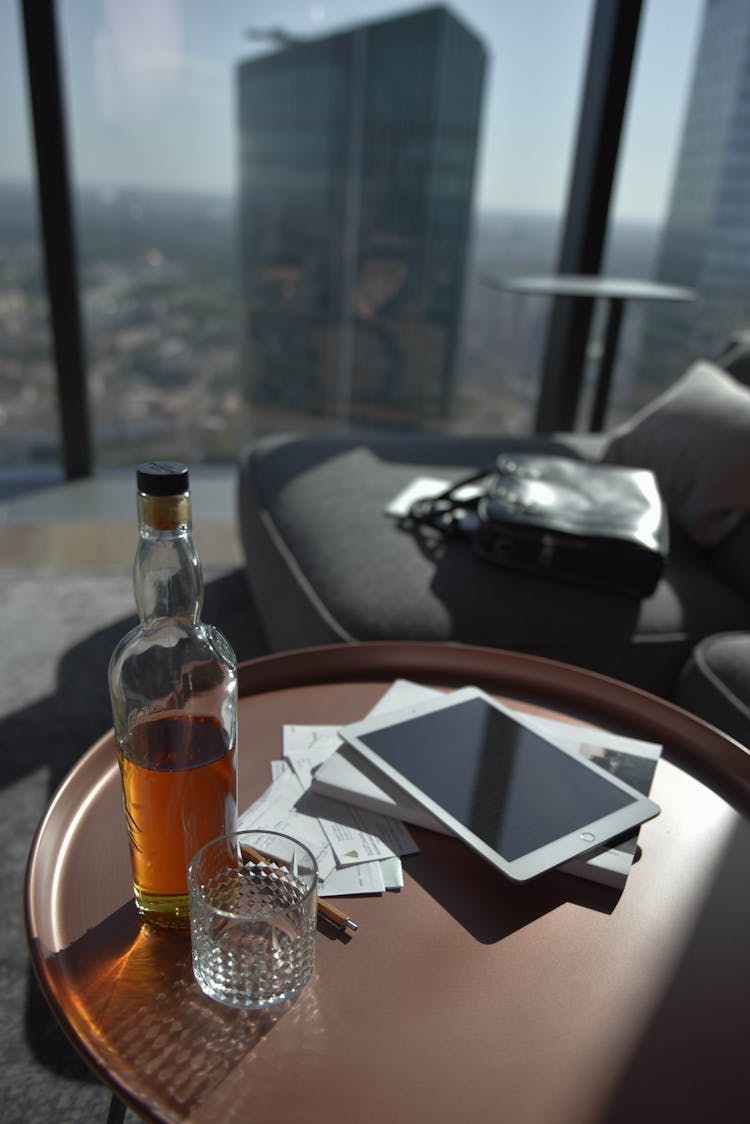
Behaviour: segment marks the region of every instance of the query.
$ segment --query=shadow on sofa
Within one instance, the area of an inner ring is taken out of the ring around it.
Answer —
[[[692,688],[684,674],[698,642],[715,634],[750,629],[750,335],[735,336],[716,362],[697,361],[673,387],[624,425],[608,434],[470,438],[427,434],[355,436],[273,436],[254,442],[242,456],[239,481],[239,515],[248,577],[270,645],[275,650],[335,642],[386,639],[448,641],[518,650],[577,664],[632,683],[669,699],[681,691],[680,702],[690,709]],[[655,471],[670,517],[670,552],[664,574],[653,594],[640,600],[502,569],[480,559],[463,540],[447,540],[436,554],[422,550],[416,537],[383,513],[387,503],[418,474],[454,480],[480,466],[491,466],[500,452],[529,451],[646,467]],[[750,742],[750,720],[744,719],[742,740]]]

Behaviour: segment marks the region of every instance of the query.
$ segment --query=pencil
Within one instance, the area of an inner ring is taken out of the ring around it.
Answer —
[[[350,929],[355,932],[359,927],[346,913],[340,910],[325,899],[319,897],[317,901],[318,914],[341,930]],[[267,857],[247,843],[242,843],[240,847],[243,858],[248,859],[256,863],[262,863],[268,861]]]
[[[342,911],[332,905],[326,899],[318,898],[318,912],[331,923],[343,930],[350,929],[355,932],[358,928],[358,925]]]

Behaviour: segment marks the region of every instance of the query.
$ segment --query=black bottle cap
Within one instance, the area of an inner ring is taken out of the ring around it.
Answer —
[[[137,487],[142,494],[153,496],[171,496],[185,494],[189,489],[189,471],[186,465],[175,462],[152,461],[143,463],[137,467]]]

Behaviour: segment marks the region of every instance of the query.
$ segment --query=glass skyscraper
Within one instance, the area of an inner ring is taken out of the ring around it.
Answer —
[[[750,3],[746,0],[706,0],[703,26],[669,208],[656,267],[658,280],[694,287],[697,297],[695,304],[650,309],[646,322],[643,380],[673,381],[693,358],[716,356],[732,330],[750,327]]]
[[[435,6],[319,39],[283,42],[277,50],[241,64],[238,71],[240,150],[240,235],[246,392],[258,415],[300,414],[357,426],[412,427],[451,415],[486,53],[481,41],[445,8]]]

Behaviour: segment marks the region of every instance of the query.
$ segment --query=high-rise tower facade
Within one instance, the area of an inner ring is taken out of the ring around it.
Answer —
[[[288,43],[272,53],[240,64],[238,76],[240,148],[240,238],[246,391],[257,412],[306,414],[347,424],[392,427],[414,426],[450,414],[461,312],[486,53],[480,40],[445,9],[436,6],[320,39]]]
[[[696,303],[684,306],[665,306],[648,312],[644,344],[643,377],[671,381],[691,359],[700,356],[710,358],[718,352],[730,332],[750,324],[750,4],[745,0],[706,0],[704,20],[668,213],[655,270],[659,280],[690,286],[696,290]]]

